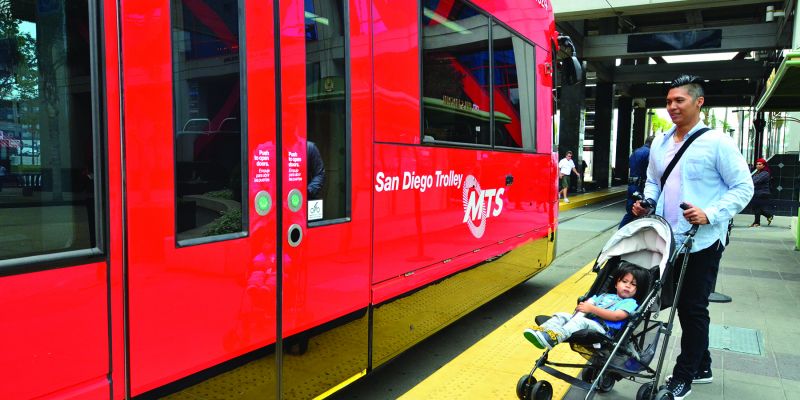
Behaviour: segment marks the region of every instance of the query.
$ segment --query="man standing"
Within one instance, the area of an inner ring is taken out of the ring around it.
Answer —
[[[653,140],[653,136],[648,136],[645,141],[644,145],[636,149],[629,157],[629,171],[627,198],[626,209],[626,213],[620,223],[619,229],[634,219],[632,212],[633,201],[632,196],[634,192],[643,193],[646,180],[646,175],[649,159],[650,146]]]
[[[570,202],[567,196],[569,185],[569,179],[571,172],[575,172],[576,176],[580,176],[579,175],[575,167],[574,161],[572,159],[573,154],[571,151],[567,151],[565,158],[559,161],[558,165],[559,171],[559,181],[561,196],[559,197],[563,197],[565,204]]]
[[[704,101],[703,80],[695,76],[683,75],[671,82],[666,101],[667,110],[675,126],[665,134],[655,139],[651,147],[644,196],[656,202],[656,214],[663,216],[670,224],[677,241],[683,241],[692,224],[699,225],[689,257],[680,298],[675,300],[682,329],[681,348],[673,373],[666,386],[676,400],[681,400],[690,394],[692,383],[708,383],[712,382],[711,359],[708,349],[709,324],[708,297],[713,288],[726,238],[728,221],[746,206],[753,193],[753,185],[746,162],[731,138],[717,131],[708,131],[700,118],[700,111]],[[662,175],[685,141],[694,135],[698,135],[675,165],[662,187]],[[639,216],[648,213],[640,202],[636,202],[632,209],[634,215]],[[687,209],[681,210],[680,203],[686,203]],[[680,257],[674,265],[682,265]]]

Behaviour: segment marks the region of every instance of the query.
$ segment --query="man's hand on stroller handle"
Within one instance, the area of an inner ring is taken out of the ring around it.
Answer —
[[[684,202],[679,205],[683,211],[684,218],[690,223],[694,225],[700,225],[709,224],[708,218],[705,212],[701,208],[693,206],[691,203]],[[644,215],[654,212],[655,208],[655,201],[652,199],[644,199],[642,195],[638,192],[634,192],[631,197],[636,200],[632,206],[631,210],[634,215],[638,217]]]
[[[690,223],[694,225],[704,225],[710,223],[706,214],[701,208],[693,206],[692,204],[684,202],[680,206],[683,210],[683,215],[686,220]]]
[[[644,196],[639,191],[632,193],[631,198],[635,201],[631,208],[631,212],[637,217],[649,214],[655,211],[655,201],[652,199],[644,199]]]

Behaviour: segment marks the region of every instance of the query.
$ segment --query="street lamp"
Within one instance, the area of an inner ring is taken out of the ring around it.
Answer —
[[[652,134],[652,119],[655,114],[655,113],[652,109],[648,109],[647,114],[646,125],[645,134],[645,138],[646,138]]]
[[[738,113],[739,131],[739,138],[734,138],[741,152],[744,154],[744,130],[745,126],[744,122],[745,118],[745,112],[750,111],[746,109],[736,109],[730,111]]]

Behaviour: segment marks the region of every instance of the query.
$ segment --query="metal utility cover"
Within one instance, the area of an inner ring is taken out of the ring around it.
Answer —
[[[711,324],[709,331],[709,348],[721,349],[739,353],[755,355],[765,355],[763,334],[758,330],[728,326]]]

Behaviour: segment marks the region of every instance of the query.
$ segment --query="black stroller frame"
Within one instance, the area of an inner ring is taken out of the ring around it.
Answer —
[[[677,302],[680,296],[689,254],[693,245],[694,238],[699,226],[694,224],[691,229],[685,233],[686,238],[676,250],[669,255],[670,265],[674,264],[678,257],[683,254],[672,307],[666,322],[650,319],[653,307],[665,282],[673,272],[670,267],[653,282],[640,306],[630,316],[625,328],[615,334],[613,338],[595,332],[583,331],[576,332],[567,341],[573,349],[589,359],[587,364],[560,363],[548,361],[548,356],[551,349],[546,349],[528,374],[524,375],[519,379],[516,389],[517,397],[522,400],[551,400],[553,392],[552,385],[545,380],[539,381],[533,376],[536,370],[540,369],[552,376],[587,391],[586,400],[593,399],[597,391],[604,393],[613,389],[614,384],[623,378],[633,380],[640,378],[646,380],[638,390],[635,400],[673,400],[672,393],[657,385],[660,378],[666,353],[673,328]],[[653,346],[657,345],[660,335],[664,336],[656,369],[649,367],[652,358],[643,357],[642,350],[647,334],[655,335]],[[637,373],[611,364],[617,355],[624,355],[636,361],[643,369]],[[609,278],[599,275],[592,287],[586,295],[580,297],[578,301],[584,301],[589,293],[595,292]],[[580,379],[560,371],[554,367],[583,369]],[[536,321],[540,326],[550,316],[537,316]],[[601,349],[591,352],[587,348],[596,347],[599,342]],[[592,272],[598,272],[600,268],[596,260]],[[643,327],[636,333],[637,328],[643,322]]]

